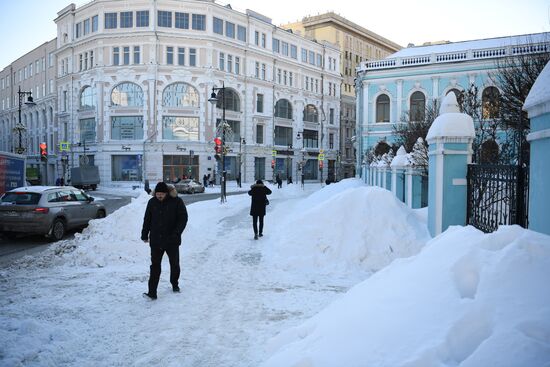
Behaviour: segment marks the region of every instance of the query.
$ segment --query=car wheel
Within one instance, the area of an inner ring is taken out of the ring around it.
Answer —
[[[190,194],[194,194],[195,192],[194,188],[190,190]]]
[[[105,218],[106,214],[104,210],[99,210],[97,213],[96,218],[98,219]]]
[[[64,221],[60,219],[56,219],[53,223],[52,227],[51,236],[52,240],[54,241],[58,241],[62,239],[64,237],[66,230]]]

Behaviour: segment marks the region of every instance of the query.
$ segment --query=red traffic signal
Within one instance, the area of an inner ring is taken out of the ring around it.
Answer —
[[[271,163],[271,168],[274,169],[275,167],[275,160],[272,160]]]
[[[39,144],[41,158],[44,160],[48,159],[47,158],[47,144],[43,142]]]
[[[221,154],[222,152],[222,139],[220,137],[216,137],[214,140],[215,146],[215,150],[216,154]]]
[[[319,161],[319,170],[322,170],[323,168],[323,161]]]

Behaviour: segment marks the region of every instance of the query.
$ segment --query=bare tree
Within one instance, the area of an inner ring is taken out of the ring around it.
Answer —
[[[419,137],[422,138],[427,148],[426,137],[428,132],[433,122],[439,114],[439,104],[436,98],[433,101],[425,106],[424,120],[416,121],[416,117],[412,119],[408,111],[403,114],[402,122],[393,126],[393,133],[396,138],[395,143],[396,147],[404,146],[407,152],[411,152]]]

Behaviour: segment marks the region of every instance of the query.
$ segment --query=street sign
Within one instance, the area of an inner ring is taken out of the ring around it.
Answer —
[[[61,141],[63,142],[59,142],[59,150],[60,152],[69,151],[70,149],[70,143],[65,141]]]
[[[321,148],[319,151],[320,154],[323,154],[324,152],[323,148],[322,150]]]
[[[272,150],[272,155],[274,158],[277,154],[277,151],[276,150]]]
[[[321,161],[323,161],[325,157],[325,155],[323,154],[319,154],[318,156],[318,160]]]

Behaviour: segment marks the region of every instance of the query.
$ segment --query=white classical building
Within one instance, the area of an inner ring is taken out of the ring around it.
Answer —
[[[199,178],[209,174],[219,179],[222,164],[215,158],[213,141],[225,107],[227,153],[226,166],[228,180],[236,179],[240,173],[244,182],[263,177],[270,179],[277,173],[296,177],[304,173],[305,179],[324,179],[334,171],[339,140],[340,51],[330,44],[311,41],[277,27],[266,17],[249,10],[243,13],[211,1],[189,0],[138,0],[130,2],[96,0],[77,8],[73,3],[59,12],[55,20],[58,31],[55,50],[56,70],[56,101],[54,123],[56,135],[49,146],[50,184],[55,175],[62,174],[61,159],[65,154],[71,167],[86,163],[99,166],[102,183],[112,184],[175,179],[184,175]],[[226,96],[214,106],[207,100],[223,86]],[[319,153],[324,155],[324,172],[319,170]],[[70,148],[67,152],[59,151],[59,144],[65,141]],[[0,148],[8,151],[12,146],[7,143]],[[3,123],[2,127],[8,134],[10,127]]]

